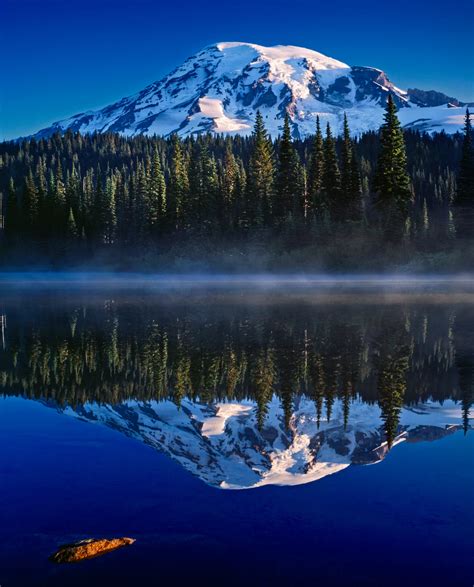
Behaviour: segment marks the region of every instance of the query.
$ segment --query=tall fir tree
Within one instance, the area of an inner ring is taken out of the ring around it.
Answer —
[[[336,149],[336,144],[332,134],[329,122],[326,129],[326,136],[324,140],[324,164],[322,180],[322,193],[324,205],[329,212],[331,218],[334,222],[340,219],[341,199],[341,179]]]
[[[73,209],[74,215],[76,215],[80,205],[80,190],[79,177],[74,160],[72,163],[72,168],[70,173],[68,173],[65,190],[66,192],[66,206]]]
[[[125,171],[119,172],[116,177],[116,193],[115,197],[116,201],[116,214],[117,218],[116,235],[117,241],[122,244],[127,242],[130,214],[130,204],[129,185],[126,179],[126,175]]]
[[[47,216],[48,190],[46,175],[46,163],[45,158],[39,157],[35,172],[35,180],[38,191],[38,237],[46,237],[48,233],[47,224],[49,220]]]
[[[353,221],[358,221],[362,219],[363,213],[363,204],[362,200],[363,192],[360,168],[354,144],[353,144],[351,167],[351,198],[352,206],[351,213]]]
[[[239,221],[236,219],[237,211],[237,204],[239,172],[239,167],[232,151],[231,141],[227,140],[222,168],[221,189],[220,187],[221,199],[220,203],[221,207],[222,229],[234,229]]]
[[[66,189],[64,181],[62,166],[60,159],[58,158],[57,166],[56,168],[54,198],[53,202],[54,208],[54,219],[57,224],[60,234],[64,234],[65,232],[67,218],[66,195]]]
[[[221,211],[218,207],[218,179],[216,162],[214,157],[210,152],[207,140],[202,143],[201,152],[202,188],[202,198],[200,203],[202,224],[199,228],[205,232],[212,232],[216,226],[216,220],[220,217]]]
[[[76,241],[79,235],[77,226],[73,211],[71,207],[69,209],[67,224],[67,228],[66,232],[67,238],[71,241]]]
[[[272,145],[267,133],[261,113],[257,110],[255,126],[252,139],[253,147],[249,167],[248,180],[247,184],[248,190],[248,209],[247,211],[249,223],[258,226],[265,224],[270,224],[274,193],[274,178],[275,174],[273,156],[273,150]]]
[[[464,131],[461,158],[459,165],[456,194],[455,199],[455,213],[456,233],[461,238],[474,238],[474,143],[473,132],[469,108],[467,108],[465,116]]]
[[[149,193],[149,175],[143,162],[139,162],[137,168],[135,176],[132,214],[135,239],[138,243],[143,244],[148,240],[150,227],[147,221],[147,209]]]
[[[183,203],[183,215],[185,219],[184,223],[186,230],[198,230],[202,225],[202,217],[203,209],[201,205],[203,198],[203,173],[201,151],[202,137],[196,139],[192,138],[189,146],[190,154],[187,167],[187,172],[189,183],[189,193],[186,199]]]
[[[362,211],[360,178],[355,151],[346,114],[344,114],[343,133],[341,160],[341,205],[338,214],[338,219],[342,221],[356,221],[360,220]]]
[[[115,179],[112,175],[107,178],[104,194],[104,207],[103,214],[104,222],[102,238],[104,243],[110,245],[115,242],[117,220],[116,211],[116,199],[115,201],[116,187]]]
[[[26,216],[25,221],[25,232],[30,237],[36,237],[38,234],[39,204],[39,195],[31,169],[30,169],[26,178],[23,194],[24,202],[24,208]]]
[[[389,94],[383,124],[380,130],[380,149],[373,183],[374,197],[374,206],[376,213],[382,224],[382,228],[385,235],[389,240],[399,240],[405,232],[405,228],[412,198],[412,194],[410,186],[410,178],[407,171],[407,160],[404,136],[397,114],[396,106],[391,93]]]
[[[106,200],[103,175],[100,165],[98,165],[96,170],[95,179],[95,189],[92,193],[92,204],[89,215],[90,219],[91,232],[94,240],[100,243],[104,242],[106,228]]]
[[[167,193],[168,195],[166,208],[168,220],[168,228],[172,230],[182,229],[184,221],[183,216],[183,211],[189,192],[189,181],[186,162],[181,142],[178,136],[174,134],[171,140],[172,144],[172,156],[169,185]]]
[[[8,188],[5,210],[5,231],[7,236],[13,241],[17,240],[21,232],[21,210],[16,187],[13,178],[10,177]]]
[[[256,408],[257,424],[259,430],[262,430],[265,418],[268,411],[268,405],[272,399],[275,374],[274,359],[272,349],[257,351],[252,358],[250,372],[251,370],[251,378],[257,406]]]
[[[308,190],[309,216],[321,217],[324,210],[322,195],[322,184],[324,168],[324,143],[321,129],[319,116],[317,116],[316,123],[316,131],[310,157],[308,173]]]
[[[236,227],[241,228],[248,226],[247,209],[247,173],[243,161],[239,158],[237,162],[238,164],[238,170],[235,197],[235,210],[234,223]]]
[[[166,210],[166,185],[158,150],[155,146],[153,154],[151,165],[147,206],[147,222],[150,236],[158,236],[160,231],[163,226]]]
[[[86,238],[92,240],[96,238],[95,201],[95,193],[94,178],[95,174],[93,169],[89,169],[86,173],[82,183],[81,215],[82,225],[82,229]]]
[[[292,142],[291,134],[290,119],[287,112],[284,121],[283,132],[278,147],[278,168],[276,186],[276,191],[272,213],[276,223],[280,223],[286,219],[289,215],[299,211],[300,200],[301,200],[299,192],[301,187],[299,179],[299,159]]]

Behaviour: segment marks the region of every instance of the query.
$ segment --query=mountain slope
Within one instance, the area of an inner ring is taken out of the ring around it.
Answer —
[[[340,471],[353,464],[369,464],[381,461],[388,451],[379,406],[357,400],[352,402],[348,427],[344,427],[343,406],[340,400],[335,401],[331,422],[322,421],[318,427],[314,402],[304,397],[298,398],[288,431],[285,427],[283,411],[279,399],[275,397],[271,400],[263,429],[258,429],[256,418],[256,404],[252,401],[206,404],[184,400],[180,409],[171,401],[155,402],[129,401],[115,406],[87,404],[82,407],[59,409],[69,415],[108,426],[145,443],[175,459],[187,470],[208,484],[225,489],[247,489],[271,484],[280,485],[296,485],[311,482]],[[461,426],[461,408],[449,400],[442,405],[433,402],[401,409],[399,432],[394,444],[404,441],[435,440],[453,432]]]
[[[384,72],[376,68],[349,65],[308,49],[290,46],[265,47],[251,43],[223,42],[205,48],[161,80],[150,85],[138,93],[100,110],[81,113],[38,132],[35,138],[43,138],[68,129],[85,133],[111,131],[130,136],[141,134],[166,136],[176,132],[183,136],[208,132],[236,134],[250,134],[257,109],[262,112],[269,131],[274,138],[280,133],[284,116],[287,111],[292,119],[294,137],[304,137],[314,132],[316,115],[320,116],[322,123],[330,122],[335,132],[341,133],[344,111],[348,114],[352,131],[356,134],[377,129],[382,122],[384,106],[389,92],[394,96],[403,126],[430,132],[440,131],[455,132],[462,127],[464,109],[458,104],[441,103],[443,94],[417,90],[403,91],[393,85]]]

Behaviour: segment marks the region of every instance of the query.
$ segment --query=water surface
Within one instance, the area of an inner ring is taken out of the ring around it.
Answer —
[[[250,287],[235,283],[187,288],[183,283],[143,289],[143,282],[123,289],[115,284],[63,288],[60,281],[25,288],[23,283],[8,284],[0,298],[0,443],[0,584],[5,585],[128,585],[141,583],[271,585],[306,583],[329,585],[472,585],[473,441],[470,418],[474,394],[474,300],[470,283],[385,286],[342,284]],[[60,544],[85,537],[124,536],[137,538],[134,546],[75,566],[54,566],[46,559]]]

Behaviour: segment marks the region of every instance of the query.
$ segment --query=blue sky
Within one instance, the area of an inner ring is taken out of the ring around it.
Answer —
[[[85,110],[101,107],[133,93],[167,73],[187,57],[208,44],[219,41],[248,41],[265,45],[290,44],[308,47],[353,65],[371,65],[385,70],[394,83],[403,88],[437,89],[464,100],[474,101],[474,20],[472,0],[458,0],[454,3],[437,0],[358,1],[334,0],[243,0],[239,2],[183,0],[4,0],[0,28],[3,49],[2,62],[3,74],[0,79],[0,140],[28,134],[57,120]]]

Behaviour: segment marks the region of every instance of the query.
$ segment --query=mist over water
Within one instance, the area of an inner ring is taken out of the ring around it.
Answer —
[[[439,304],[445,303],[458,304],[474,303],[474,275],[468,274],[445,275],[371,274],[290,274],[252,273],[243,274],[225,273],[154,273],[83,271],[12,271],[0,273],[0,309],[3,301],[27,297],[34,294],[38,298],[52,296],[63,302],[69,299],[79,298],[85,302],[100,302],[103,296],[113,299],[117,296],[124,300],[139,302],[141,298],[158,300],[160,304],[190,303],[203,306],[217,303],[224,305],[261,304],[295,304],[302,303],[310,305],[333,304],[402,304],[406,303]]]
[[[118,287],[123,288],[154,287],[158,288],[175,287],[211,287],[282,288],[329,288],[333,287],[352,288],[367,288],[422,289],[432,287],[474,289],[474,274],[466,273],[440,275],[436,274],[413,274],[393,273],[371,274],[344,274],[272,273],[154,273],[95,271],[9,271],[0,273],[0,285],[4,287],[13,287],[40,286],[45,287],[59,285],[63,287]]]

